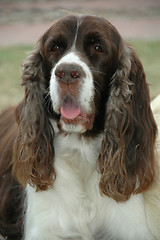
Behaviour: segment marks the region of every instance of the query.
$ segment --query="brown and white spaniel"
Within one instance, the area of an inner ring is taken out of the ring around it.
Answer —
[[[158,155],[160,161],[160,138],[157,134],[157,127],[150,106],[150,100],[148,87],[146,83],[144,71],[141,63],[133,49],[125,43],[113,25],[106,20],[95,16],[77,16],[71,15],[59,20],[41,37],[32,53],[25,61],[23,65],[22,84],[25,89],[25,96],[23,100],[17,107],[6,110],[0,115],[0,234],[8,239],[43,240],[145,240],[160,239],[160,174],[158,170]],[[160,125],[160,100],[156,100],[152,103],[158,125]]]

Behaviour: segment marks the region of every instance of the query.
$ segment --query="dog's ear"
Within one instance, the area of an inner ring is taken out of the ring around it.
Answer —
[[[45,62],[44,58],[42,54],[42,38],[37,45],[35,49],[28,58],[24,61],[23,68],[22,80],[22,84],[25,88],[25,95],[24,99],[21,104],[17,107],[16,114],[18,125],[18,136],[15,142],[14,149],[13,171],[20,183],[25,186],[27,182],[38,190],[42,190],[46,189],[53,184],[55,173],[53,166],[54,154],[54,148],[53,144],[54,134],[53,129],[50,123],[49,118],[48,111],[46,105],[45,97],[47,94],[47,89],[45,85],[46,79],[46,69]]]
[[[136,194],[144,192],[152,183],[155,173],[155,155],[154,151],[155,147],[155,138],[157,129],[150,106],[150,100],[148,87],[146,82],[145,75],[142,65],[135,53],[131,48],[124,44],[123,50],[120,59],[118,68],[112,78],[110,94],[109,98],[106,104],[106,108],[105,127],[104,138],[102,146],[102,151],[99,158],[100,172],[101,172],[100,189],[102,193],[118,201],[124,201],[130,198],[131,194]]]

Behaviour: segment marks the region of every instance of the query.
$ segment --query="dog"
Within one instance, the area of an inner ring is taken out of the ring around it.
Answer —
[[[160,104],[159,97],[152,102],[152,108],[155,113],[154,117],[150,105],[149,91],[142,64],[132,47],[125,42],[112,24],[103,18],[87,15],[69,15],[55,22],[39,40],[35,48],[23,63],[22,84],[25,90],[25,96],[21,103],[15,107],[5,110],[0,117],[0,196],[1,200],[0,213],[0,234],[8,239],[41,240],[130,240],[145,240],[160,239],[160,183],[159,179],[160,139],[157,126],[160,126]]]

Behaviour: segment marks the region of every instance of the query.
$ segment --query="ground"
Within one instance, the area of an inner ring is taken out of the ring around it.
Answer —
[[[71,0],[39,1],[41,0],[34,1],[28,0],[19,2],[16,0],[1,0],[0,7],[0,31],[1,35],[0,40],[0,46],[5,46],[17,44],[34,44],[49,26],[58,18],[65,15],[69,12],[74,13],[95,14],[107,18],[118,30],[124,38],[160,39],[160,0],[95,0]]]

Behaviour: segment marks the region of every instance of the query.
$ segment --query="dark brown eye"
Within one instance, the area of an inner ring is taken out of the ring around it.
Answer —
[[[97,43],[94,47],[94,51],[100,53],[104,52],[103,51],[102,47],[98,44]]]
[[[55,52],[59,51],[59,49],[60,49],[58,45],[54,44],[50,49],[50,51]]]

